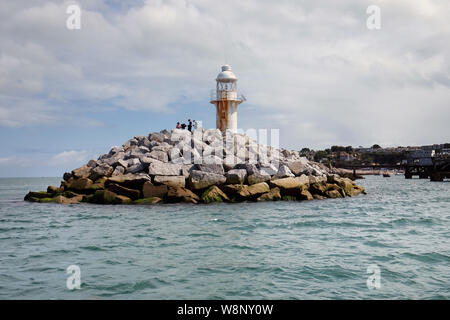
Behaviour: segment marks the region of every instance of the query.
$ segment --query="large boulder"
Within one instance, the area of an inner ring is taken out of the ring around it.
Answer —
[[[139,162],[139,163],[133,165],[129,167],[125,170],[127,174],[128,173],[135,174],[135,173],[144,172],[145,168],[145,165]]]
[[[81,179],[76,179],[71,181],[67,184],[67,188],[71,190],[78,191],[84,191],[90,187],[93,183],[93,182],[91,179],[87,178],[79,178]]]
[[[253,199],[261,195],[270,191],[269,185],[265,182],[261,182],[253,185],[247,186],[245,186],[239,190],[237,194],[240,198],[247,199]]]
[[[151,143],[153,141],[161,143],[164,142],[165,138],[164,134],[155,132],[154,133],[150,133],[148,137],[148,139]]]
[[[149,174],[152,175],[174,176],[178,176],[182,174],[181,171],[181,165],[179,164],[164,163],[159,161],[156,161],[149,164]]]
[[[220,186],[221,190],[231,198],[238,198],[239,196],[239,192],[243,189],[248,188],[248,185],[236,184],[226,184],[228,185],[224,185]]]
[[[124,187],[113,183],[114,184],[109,184],[107,189],[119,195],[122,195],[127,197],[133,200],[136,200],[140,198],[140,194],[142,193],[138,190]]]
[[[169,187],[169,189],[166,198],[169,203],[183,202],[192,203],[198,203],[200,200],[198,196],[190,190],[186,188],[178,187]]]
[[[83,199],[83,195],[78,195],[74,197],[70,198],[68,198],[62,195],[58,195],[53,198],[52,201],[53,202],[60,204],[75,204],[81,202]]]
[[[298,198],[300,200],[313,200],[314,198],[312,194],[305,188],[301,188],[299,193]]]
[[[125,168],[122,166],[117,165],[112,174],[112,176],[114,176],[123,175],[125,172]]]
[[[271,187],[279,187],[281,190],[286,189],[296,189],[301,187],[304,185],[309,184],[309,178],[305,175],[303,175],[299,177],[291,177],[279,179],[271,180],[270,183]]]
[[[256,171],[256,172],[253,173],[248,175],[247,180],[248,180],[248,184],[251,185],[263,182],[266,182],[270,180],[271,178],[271,177],[268,173]]]
[[[91,196],[86,200],[91,203],[102,204],[128,204],[132,202],[131,199],[125,196],[118,195],[115,193],[111,191],[107,190],[98,190]]]
[[[151,180],[150,176],[149,175],[140,173],[141,174],[133,174],[119,175],[108,178],[106,182],[105,181],[105,186],[107,186],[111,183],[115,183],[125,187],[134,189],[138,190],[142,190],[142,187],[144,183]]]
[[[168,190],[168,186],[166,185],[156,185],[152,184],[149,180],[143,185],[142,191],[144,199],[145,198],[153,197],[164,198],[167,194]]]
[[[247,176],[247,171],[244,169],[231,169],[233,170],[229,170],[226,174],[226,183],[229,184],[242,184],[244,183]]]
[[[195,166],[195,170],[217,174],[222,175],[224,175],[224,169],[222,164],[216,164],[213,163],[209,164],[196,164]]]
[[[90,176],[92,168],[86,165],[82,166],[82,167],[72,170],[71,176],[72,176],[77,179],[82,178],[87,178]]]
[[[280,189],[277,187],[270,189],[270,191],[263,194],[256,199],[258,201],[276,201],[281,200],[281,196]]]
[[[185,180],[186,180],[184,176],[155,176],[154,178],[154,182],[158,184],[163,184],[168,186],[177,187],[185,187]]]
[[[168,160],[168,155],[167,151],[154,150],[154,149],[149,153],[145,155],[154,159],[156,159],[162,162],[167,163],[169,159]]]
[[[42,191],[43,192],[36,192],[30,191],[24,198],[25,201],[39,202],[36,200],[47,198],[51,198],[53,195],[50,193]]]
[[[103,165],[98,166],[93,169],[92,169],[91,173],[89,177],[93,180],[97,180],[97,179],[105,176],[107,177],[111,176],[114,170],[114,168],[109,165],[105,164],[101,164]]]
[[[279,179],[291,177],[295,177],[295,176],[291,171],[286,165],[281,165],[276,173],[274,177],[274,179]]]
[[[190,174],[189,178],[188,179],[188,184],[192,189],[197,190],[206,188],[213,185],[220,185],[225,183],[227,178],[223,175],[213,173],[209,172],[205,172],[197,170],[193,170]]]
[[[299,160],[301,161],[296,161],[288,162],[288,164],[287,165],[290,170],[295,176],[299,176],[303,173],[306,168],[306,163],[308,163],[304,160]]]
[[[239,158],[234,155],[226,155],[226,156],[223,161],[223,166],[226,172],[236,167],[236,165],[241,164],[242,164],[243,161]]]
[[[203,193],[200,198],[201,198],[202,202],[206,203],[219,202],[229,201],[230,200],[228,196],[221,190],[216,186],[212,186],[203,192]]]

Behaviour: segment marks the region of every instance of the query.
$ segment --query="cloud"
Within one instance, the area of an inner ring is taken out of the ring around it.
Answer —
[[[2,40],[0,51],[0,126],[10,127],[60,123],[101,125],[101,120],[89,118],[88,113],[101,109],[145,110],[170,116],[175,107],[208,100],[208,93],[221,64],[227,60],[233,67],[249,100],[239,108],[239,125],[246,127],[269,127],[281,129],[281,145],[298,149],[304,146],[325,147],[334,144],[370,145],[374,143],[415,144],[438,142],[449,136],[450,45],[447,40],[450,33],[450,3],[427,0],[378,1],[382,16],[382,30],[371,31],[366,28],[366,7],[372,3],[356,0],[306,2],[280,1],[229,1],[225,2],[189,1],[134,1],[125,6],[121,2],[80,1],[82,12],[82,30],[69,31],[65,27],[67,1],[4,2],[0,6],[0,33]],[[84,120],[69,122],[72,118]]]
[[[93,158],[93,153],[85,150],[78,151],[74,150],[69,150],[71,151],[64,151],[55,155],[50,159],[49,164],[54,165],[62,166],[66,166],[72,164],[77,165],[85,163],[89,160]]]

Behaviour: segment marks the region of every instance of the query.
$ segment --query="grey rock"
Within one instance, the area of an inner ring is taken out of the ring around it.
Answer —
[[[149,175],[177,176],[181,175],[181,165],[177,164],[166,163],[158,161],[156,161],[149,164]]]
[[[290,177],[294,177],[295,176],[286,165],[281,165],[278,171],[275,175],[274,178],[278,179]]]
[[[114,176],[123,175],[125,171],[125,168],[122,166],[117,166],[114,170],[112,174],[112,176]]]
[[[221,175],[209,172],[205,172],[196,170],[192,170],[188,179],[188,183],[192,189],[193,189],[197,190],[206,188],[213,185],[220,185],[225,183],[227,178],[223,175]]]
[[[93,168],[97,166],[97,161],[95,160],[90,160],[87,164],[88,167]]]
[[[140,146],[139,149],[141,152],[141,153],[145,153],[144,154],[150,151],[150,149],[146,146]]]
[[[113,167],[110,166],[106,164],[101,164],[103,165],[98,166],[92,170],[91,174],[90,174],[89,178],[94,181],[102,177],[110,177],[114,170]]]
[[[225,172],[224,171],[223,165],[219,164],[196,164],[195,166],[195,170],[199,170],[200,171],[213,173],[217,174],[224,175]]]
[[[226,183],[229,184],[242,184],[244,183],[247,176],[247,171],[244,169],[232,169],[226,173]]]
[[[149,137],[147,138],[151,141],[154,141],[162,143],[162,141],[163,143],[165,138],[164,134],[160,133],[153,132],[155,133],[150,133]]]
[[[167,152],[164,151],[154,150],[149,153],[148,154],[149,157],[153,158],[166,163],[168,162],[168,156]]]
[[[126,173],[130,173],[135,174],[133,173],[143,172],[145,168],[145,166],[141,163],[139,161],[139,163],[132,165],[126,169]]]
[[[155,176],[154,178],[154,182],[158,184],[163,184],[168,186],[177,187],[185,187],[185,182],[186,178],[183,176]]]
[[[272,178],[271,177],[269,174],[263,172],[254,172],[253,174],[249,174],[247,178],[249,186],[250,185],[268,181]]]

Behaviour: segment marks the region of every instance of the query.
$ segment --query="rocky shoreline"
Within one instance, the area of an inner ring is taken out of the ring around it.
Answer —
[[[49,186],[46,191],[35,192],[31,191],[24,197],[26,201],[45,203],[73,204],[78,203],[113,204],[122,204],[193,203],[233,202],[253,201],[306,200],[333,198],[342,198],[365,194],[365,190],[350,179],[339,176],[336,170],[300,157],[299,152],[276,148],[256,143],[246,135],[227,132],[223,133],[216,129],[212,130],[198,129],[192,133],[186,130],[175,129],[151,133],[147,136],[135,136],[120,147],[114,147],[107,153],[81,167],[65,173],[60,186]]]

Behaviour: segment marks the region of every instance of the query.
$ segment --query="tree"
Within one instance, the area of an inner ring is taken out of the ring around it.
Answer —
[[[318,162],[322,159],[326,157],[327,157],[327,153],[324,151],[319,151],[315,154],[314,159],[317,163]]]
[[[381,149],[381,146],[377,144],[374,144],[372,147],[372,149]]]

